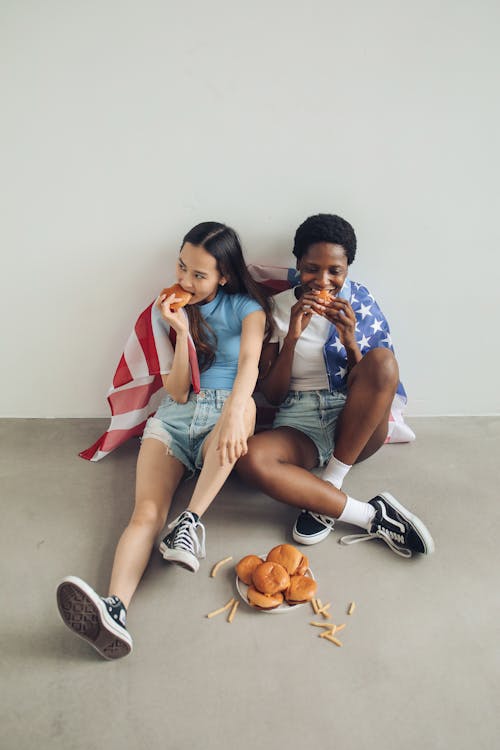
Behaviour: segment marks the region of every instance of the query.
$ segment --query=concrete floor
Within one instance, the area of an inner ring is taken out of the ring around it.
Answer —
[[[299,748],[312,746],[378,750],[389,747],[466,750],[498,747],[499,633],[500,612],[498,591],[499,549],[498,463],[500,452],[500,418],[424,418],[408,420],[418,436],[414,444],[389,446],[351,472],[344,486],[352,496],[367,500],[379,490],[388,489],[428,523],[437,547],[432,558],[399,559],[381,541],[346,547],[337,544],[341,526],[322,544],[309,548],[311,566],[319,582],[319,597],[331,603],[335,621],[347,623],[341,649],[319,638],[309,606],[278,616],[257,613],[242,603],[232,625],[222,615],[209,620],[204,616],[235,594],[233,572],[227,565],[214,580],[208,576],[213,563],[224,557],[264,551],[288,540],[295,511],[245,487],[232,477],[205,517],[208,555],[197,576],[164,563],[155,552],[127,618],[136,649],[130,657],[108,664],[63,626],[55,606],[55,587],[64,574],[79,575],[100,591],[105,591],[114,548],[132,506],[137,441],[130,443],[95,466],[76,457],[78,451],[94,441],[107,420],[5,420],[0,422],[2,505],[1,544],[4,563],[2,581],[0,744],[3,750],[102,750],[137,748],[176,750]],[[171,513],[182,510],[193,484],[183,484]],[[345,608],[352,599],[358,606],[350,618]]]

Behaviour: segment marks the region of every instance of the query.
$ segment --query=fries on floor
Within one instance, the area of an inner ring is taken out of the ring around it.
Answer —
[[[213,567],[210,574],[211,577],[215,577],[220,568],[225,564],[233,559],[231,555],[217,562]]]
[[[233,596],[224,606],[207,614],[206,617],[209,618],[215,617],[216,615],[220,614],[225,611],[232,607],[235,602],[235,600]]]

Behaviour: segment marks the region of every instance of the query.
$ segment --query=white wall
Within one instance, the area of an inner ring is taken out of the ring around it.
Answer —
[[[0,416],[106,416],[105,393],[134,318],[169,280],[182,233],[202,219],[226,220],[240,232],[250,260],[267,258],[287,264],[294,228],[312,212],[337,212],[352,222],[357,231],[360,251],[350,276],[370,286],[390,321],[409,400],[408,415],[500,413],[496,333],[499,268],[500,212],[498,183],[500,130],[498,25],[500,6],[496,0],[423,2],[392,1],[240,2],[233,0],[162,2],[1,0],[0,11],[2,192],[1,387]]]

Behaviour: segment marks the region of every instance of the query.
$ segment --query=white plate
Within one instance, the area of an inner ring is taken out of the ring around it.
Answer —
[[[244,583],[236,575],[236,588],[242,600],[254,611],[269,614],[279,614],[288,613],[301,608],[310,602],[305,602],[294,605],[290,605],[285,601],[277,607],[269,610],[260,609],[249,604],[247,597],[247,593],[249,586]],[[316,580],[310,568],[308,568],[305,574],[312,579]],[[266,556],[259,555],[264,563],[266,559]]]

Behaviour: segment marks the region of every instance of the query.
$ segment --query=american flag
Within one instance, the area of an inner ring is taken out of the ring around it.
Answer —
[[[162,317],[155,300],[140,315],[128,340],[115,372],[107,397],[112,417],[107,431],[91,446],[79,454],[84,459],[97,462],[129,439],[141,435],[148,417],[155,413],[161,401],[163,388],[161,374],[167,374],[171,368],[175,343],[175,331],[171,330]],[[388,324],[367,288],[350,281],[350,299],[358,321],[359,344],[362,351],[379,346],[386,346],[392,349]],[[252,276],[268,294],[274,294],[298,284],[297,269],[274,266],[251,264],[248,268]],[[406,401],[406,395],[401,384],[392,407],[387,442],[406,442],[415,439],[415,435],[405,423],[402,414]],[[188,350],[193,390],[199,392],[200,377],[195,348],[190,337]],[[273,411],[260,394],[256,394],[261,426],[269,426]],[[345,350],[334,343],[338,365],[337,380],[340,385],[347,371]]]
[[[340,295],[349,300],[356,317],[356,337],[359,348],[362,354],[372,349],[380,347],[387,348],[394,352],[389,325],[379,306],[367,287],[357,282],[347,279],[341,291]],[[415,439],[415,434],[405,422],[403,416],[403,412],[407,402],[407,397],[403,384],[399,382],[390,413],[386,442],[409,442]],[[330,390],[346,391],[347,377],[347,354],[335,329],[327,344],[327,358],[331,372],[330,381]]]

